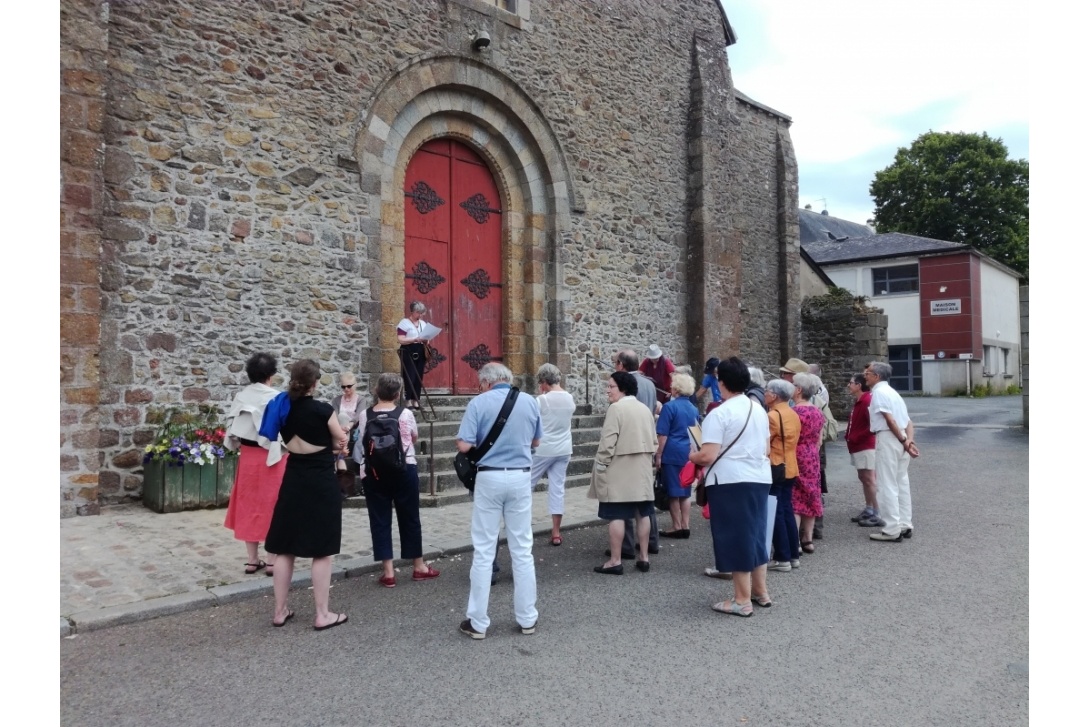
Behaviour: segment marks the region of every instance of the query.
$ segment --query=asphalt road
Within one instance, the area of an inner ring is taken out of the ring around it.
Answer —
[[[825,537],[797,572],[768,574],[775,606],[746,619],[716,614],[709,605],[729,596],[729,584],[700,575],[712,561],[708,525],[696,514],[692,539],[668,544],[645,575],[629,567],[623,577],[597,575],[606,534],[600,526],[568,531],[560,548],[535,540],[541,619],[535,636],[519,635],[512,614],[510,569],[502,549],[503,574],[491,601],[492,626],[485,641],[471,641],[456,630],[465,608],[471,554],[438,561],[443,576],[429,583],[412,583],[403,569],[396,589],[380,588],[372,575],[334,586],[332,604],[350,615],[350,623],[327,632],[313,632],[310,593],[295,592],[290,601],[298,616],[286,628],[271,628],[271,597],[65,638],[60,649],[61,720],[64,725],[615,725],[989,725],[1028,724],[1028,436],[1020,428],[1020,399],[911,399],[922,455],[912,466],[915,538],[900,544],[875,543],[848,518],[860,509],[861,495],[842,442],[831,446]]]

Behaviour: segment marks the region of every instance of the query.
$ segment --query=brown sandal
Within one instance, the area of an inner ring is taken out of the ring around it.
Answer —
[[[259,560],[257,563],[251,563],[249,562],[245,563],[244,573],[249,574],[255,574],[258,570],[268,566],[264,561]]]

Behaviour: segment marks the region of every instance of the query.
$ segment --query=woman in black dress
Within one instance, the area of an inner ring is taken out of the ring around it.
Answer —
[[[316,610],[314,628],[321,631],[347,622],[347,614],[331,613],[328,606],[333,555],[339,553],[341,537],[341,494],[334,473],[334,450],[345,450],[347,438],[331,405],[312,399],[321,373],[316,361],[305,359],[292,365],[288,393],[290,410],[280,428],[281,436],[290,454],[266,541],[266,550],[277,554],[274,575],[275,608],[273,626],[282,626],[295,615],[288,607],[287,600],[296,557],[312,558],[312,583]]]

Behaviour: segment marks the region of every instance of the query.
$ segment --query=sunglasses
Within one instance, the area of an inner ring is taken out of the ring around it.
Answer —
[[[352,385],[341,385],[341,387],[343,390],[350,389],[354,388],[354,384],[350,384]]]

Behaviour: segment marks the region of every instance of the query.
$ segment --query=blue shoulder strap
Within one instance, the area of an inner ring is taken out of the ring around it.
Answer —
[[[286,391],[282,392],[267,404],[259,431],[259,435],[275,442],[279,436],[280,430],[291,408],[291,402]]]

